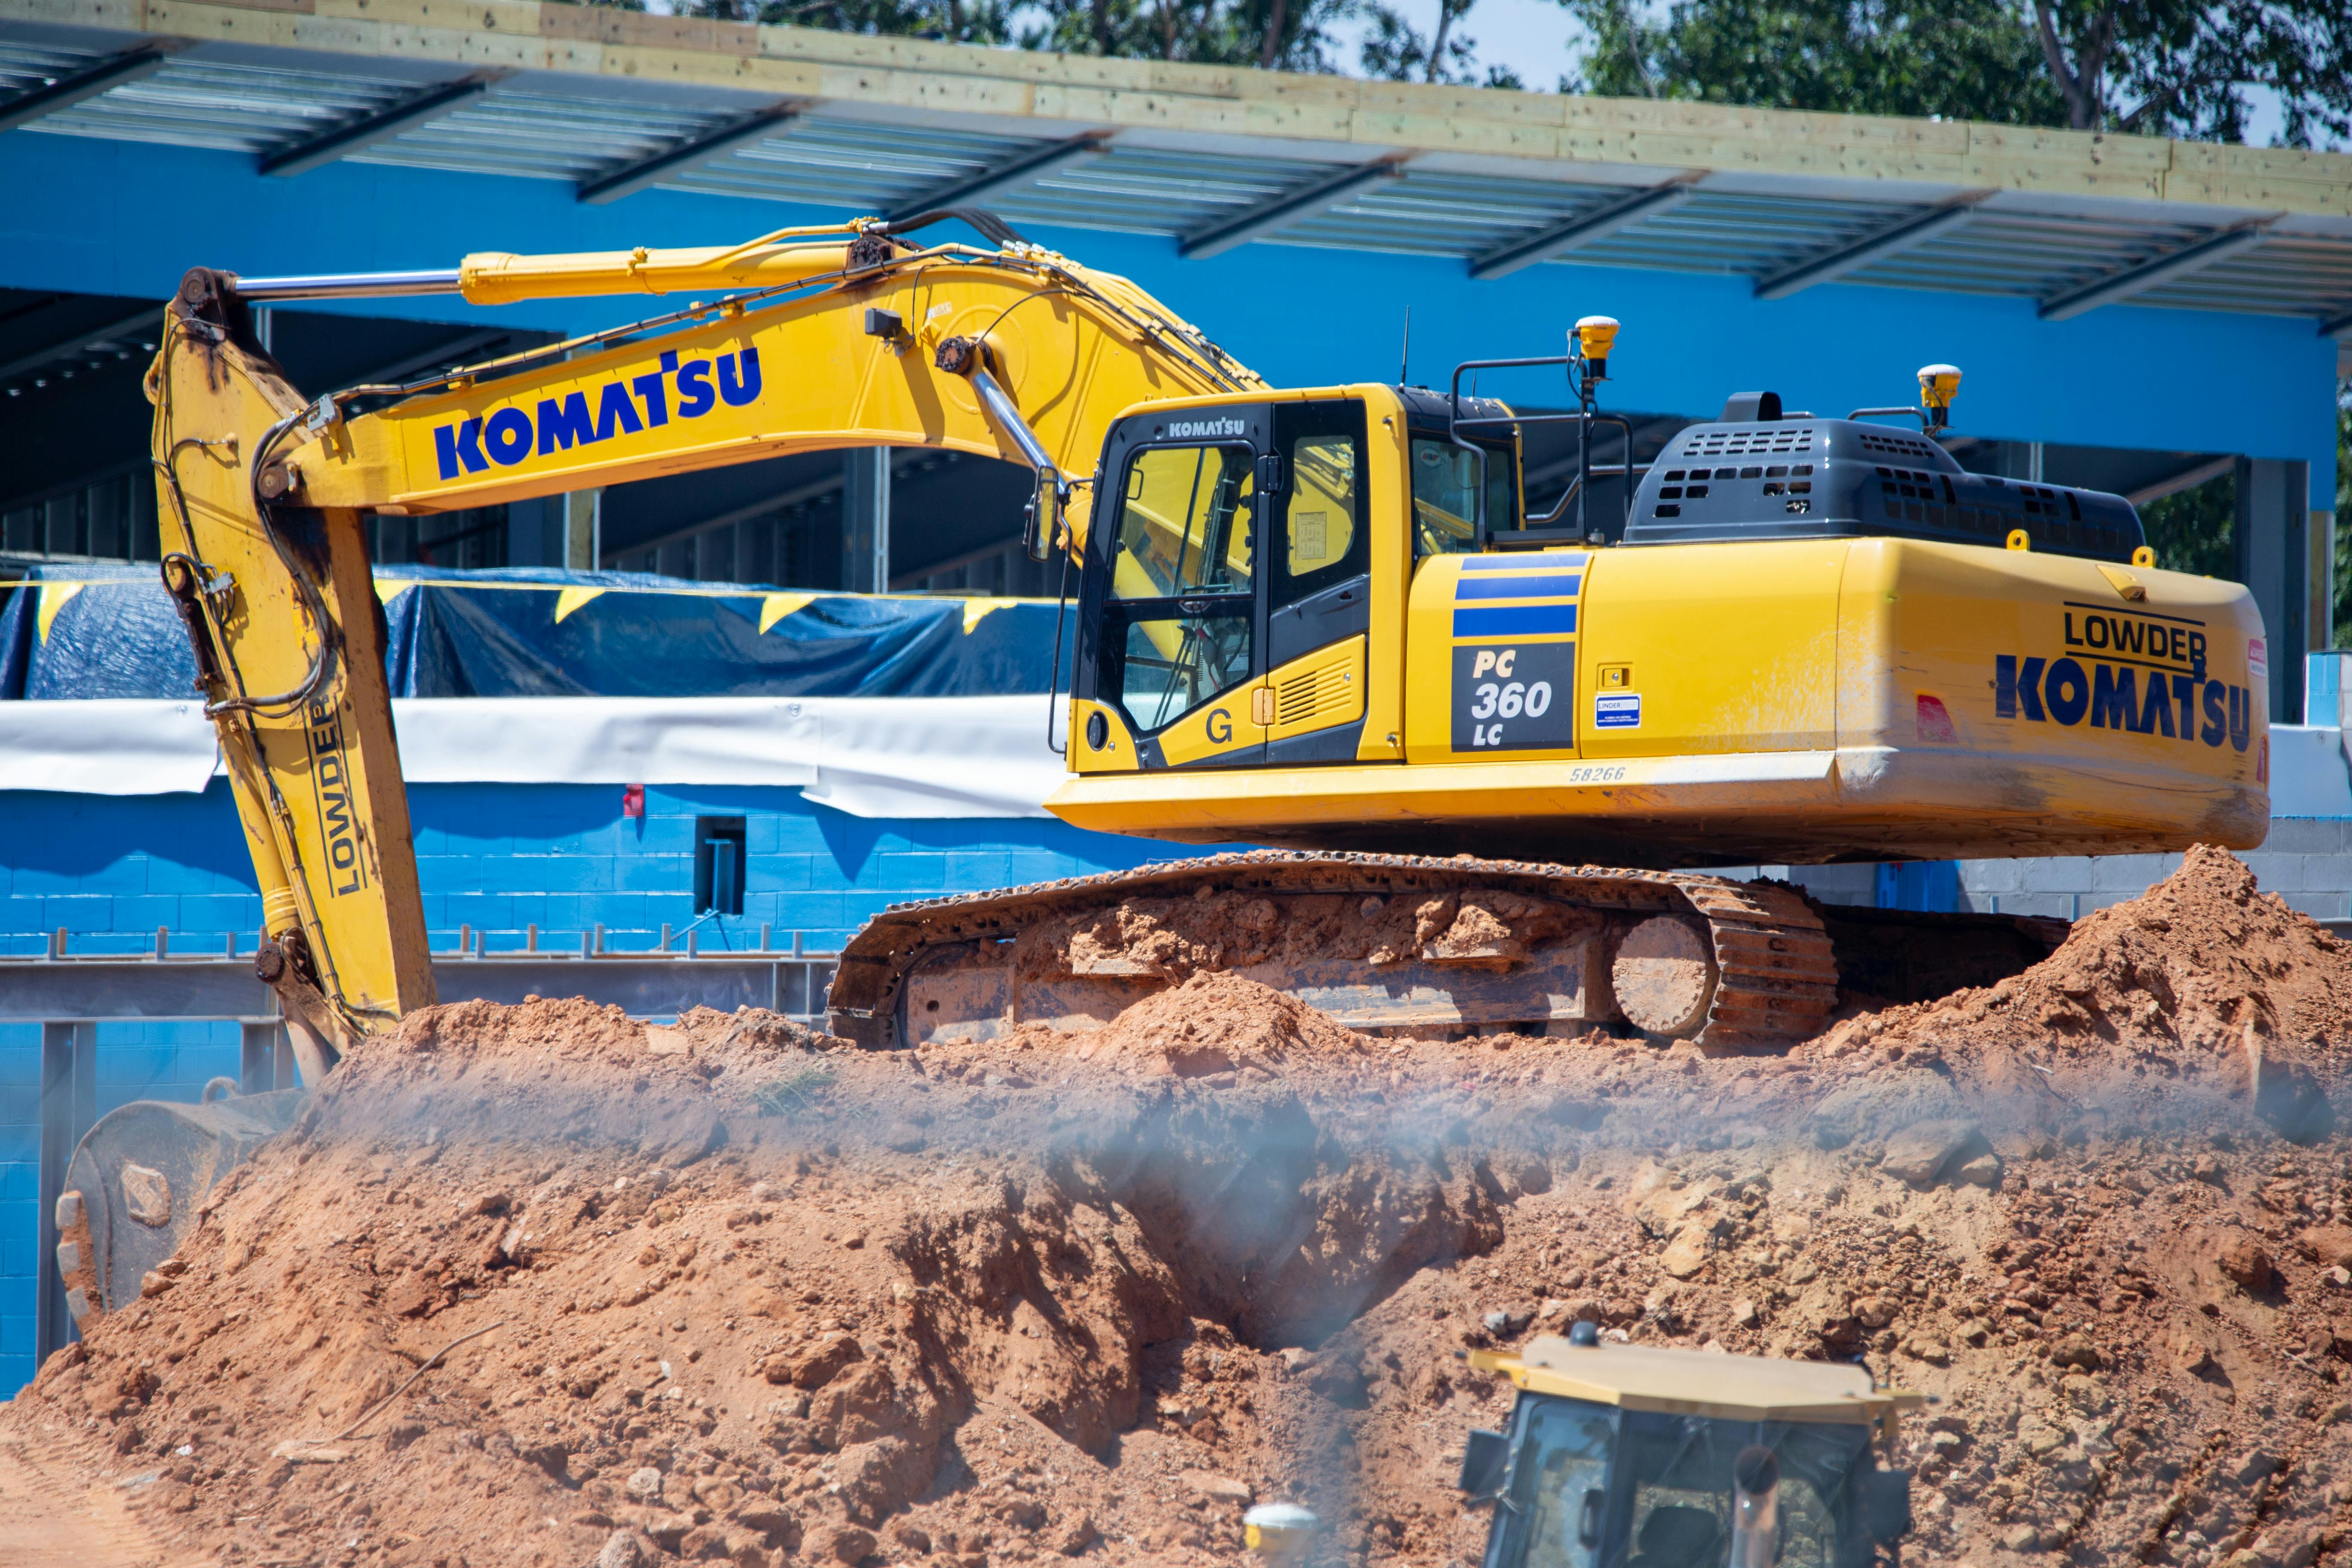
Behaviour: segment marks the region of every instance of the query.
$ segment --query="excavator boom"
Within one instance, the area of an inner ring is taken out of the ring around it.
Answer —
[[[370,573],[363,517],[473,508],[803,451],[875,446],[942,447],[1022,462],[1041,473],[1043,505],[1082,542],[1093,467],[1113,415],[1153,400],[1263,391],[1256,376],[1135,285],[1026,244],[983,214],[964,215],[1005,247],[915,247],[898,236],[923,222],[781,231],[737,247],[542,257],[477,254],[448,273],[248,280],[200,268],[184,280],[149,376],[167,584],[186,620],[264,900],[266,932],[257,967],[281,994],[307,1079],[355,1041],[436,998],[383,664],[383,617]],[[445,291],[484,304],[546,298],[689,291],[724,295],[604,332],[408,384],[355,387],[308,401],[287,384],[251,331],[250,300]]]

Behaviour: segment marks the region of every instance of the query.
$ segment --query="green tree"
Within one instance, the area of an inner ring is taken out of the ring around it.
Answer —
[[[2234,533],[2237,497],[2234,475],[2227,472],[2201,485],[2151,501],[2139,509],[2143,527],[2160,568],[2228,579],[2235,577]]]
[[[2352,135],[2352,7],[2343,0],[1679,0],[1654,24],[1639,0],[1560,0],[1582,23],[1591,41],[1562,81],[1563,89],[1810,110],[1948,118],[2244,141],[2256,90],[2276,95],[2287,143],[2307,147],[2317,137]]]
[[[677,7],[677,13],[730,21],[797,25],[834,31],[871,35],[919,37],[994,46],[1011,41],[1011,5],[1007,0],[688,0]]]
[[[2065,102],[2065,123],[2075,129],[2137,132],[2224,142],[2245,141],[2254,89],[2275,94],[2284,118],[2282,139],[2288,146],[2309,147],[2318,132],[2337,139],[2352,133],[2352,6],[2336,0],[2032,0],[2032,25],[2048,77]]]
[[[1373,0],[1361,10],[1370,22],[1360,44],[1360,65],[1364,75],[1379,79],[1454,83],[1518,89],[1524,86],[1515,71],[1507,67],[1494,66],[1481,75],[1475,68],[1475,39],[1457,31],[1455,26],[1466,16],[1475,0],[1438,0],[1434,35],[1423,36],[1400,9],[1383,0]]]
[[[1681,99],[1799,110],[2044,124],[2063,122],[2064,104],[2047,79],[2037,44],[2009,0],[1781,0],[1752,6],[1718,0],[1677,0],[1661,24],[1650,24],[1637,0],[1563,0],[1588,31],[1591,43],[1561,83],[1563,90],[1613,96]]]

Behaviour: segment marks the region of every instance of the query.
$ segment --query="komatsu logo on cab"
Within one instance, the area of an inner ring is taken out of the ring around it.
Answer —
[[[448,481],[497,466],[514,467],[529,458],[666,426],[674,417],[695,420],[709,413],[720,403],[738,407],[756,402],[762,389],[757,348],[746,345],[735,353],[684,361],[675,350],[661,353],[658,370],[604,383],[591,395],[586,388],[540,399],[531,412],[518,405],[436,426],[434,435],[440,479]]]
[[[1173,439],[1229,437],[1244,436],[1246,427],[1241,419],[1223,418],[1181,421],[1171,421],[1167,429],[1168,437]]]

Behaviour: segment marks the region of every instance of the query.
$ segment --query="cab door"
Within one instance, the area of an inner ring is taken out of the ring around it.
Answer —
[[[1081,603],[1071,761],[1079,771],[1254,765],[1265,761],[1267,700],[1255,690],[1264,671],[1260,469],[1267,415],[1262,406],[1240,410],[1181,411],[1115,436],[1106,455],[1105,478],[1113,488],[1097,505]]]
[[[1369,479],[1365,406],[1359,399],[1329,399],[1276,405],[1273,418],[1274,457],[1262,478],[1270,481],[1265,509],[1274,521],[1265,563],[1266,761],[1276,765],[1356,761],[1365,720],[1370,609]]]

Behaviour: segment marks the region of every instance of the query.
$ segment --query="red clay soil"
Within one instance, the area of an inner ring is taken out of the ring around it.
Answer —
[[[1993,1567],[2016,1559],[2291,1568],[2352,1556],[2352,1146],[2341,1134],[2352,959],[2221,854],[2202,852],[2147,897],[2089,918],[2045,964],[2000,986],[1852,1021],[1782,1057],[1722,1057],[1606,1037],[1373,1041],[1235,975],[1197,974],[1085,1037],[1028,1030],[992,1044],[862,1053],[767,1015],[698,1013],[654,1031],[577,1001],[435,1008],[352,1057],[283,1136],[224,1185],[162,1292],[105,1318],[0,1415],[0,1445],[31,1442],[137,1506],[139,1527],[201,1560],[248,1564],[904,1563],[1230,1562],[1244,1501],[1296,1497],[1325,1519],[1322,1562],[1470,1563],[1486,1527],[1449,1489],[1465,1431],[1503,1419],[1509,1389],[1465,1371],[1452,1353],[1591,1319],[1638,1342],[1850,1360],[1942,1399],[1904,1429],[1920,1520],[1907,1559]]]

